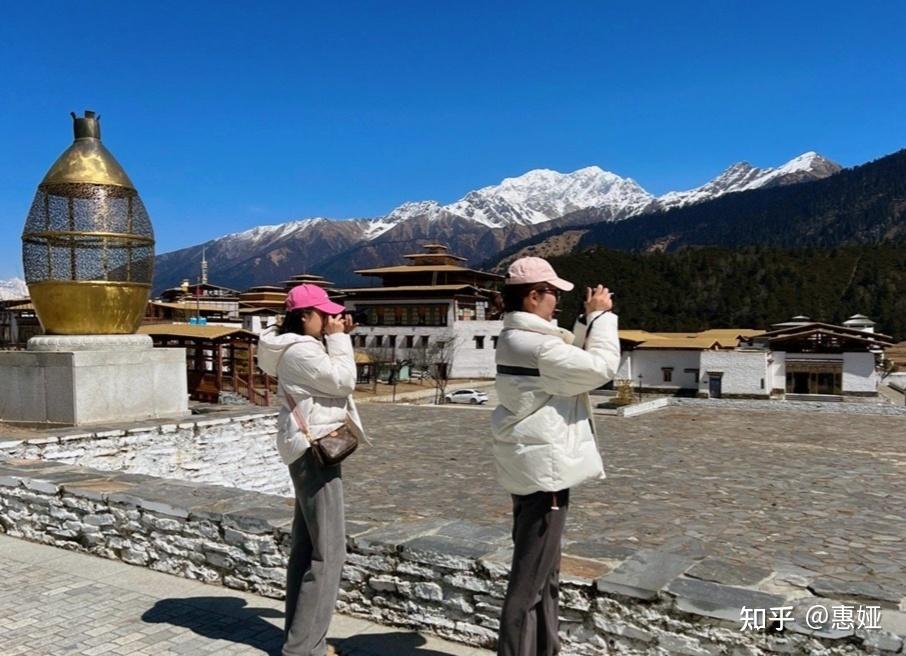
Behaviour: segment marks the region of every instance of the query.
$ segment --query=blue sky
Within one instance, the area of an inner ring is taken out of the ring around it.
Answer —
[[[594,164],[636,180],[652,193],[698,186],[737,160],[770,167],[813,149],[848,167],[906,147],[906,5],[898,2],[508,2],[285,2],[9,3],[0,26],[0,278],[21,274],[19,235],[36,186],[57,155],[71,142],[70,110],[101,111],[105,142],[134,180],[154,221],[160,253],[254,226],[308,216],[348,217],[380,215],[407,200],[453,201],[468,191],[538,167],[567,171]]]

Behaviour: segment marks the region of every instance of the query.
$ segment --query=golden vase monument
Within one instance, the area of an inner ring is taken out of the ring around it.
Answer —
[[[100,140],[100,117],[89,111],[81,118],[73,114],[75,141],[54,163],[40,184],[29,212],[22,238],[24,270],[31,298],[46,334],[80,335],[85,334],[133,334],[141,324],[150,292],[154,258],[154,239],[150,218],[131,180]]]
[[[72,114],[75,140],[56,160],[39,185],[27,217],[22,237],[24,270],[29,293],[45,334],[29,340],[26,351],[0,353],[0,421],[45,424],[77,425],[163,417],[178,417],[187,414],[187,386],[184,349],[155,349],[149,336],[135,334],[142,322],[151,289],[154,260],[154,237],[150,218],[131,179],[101,142],[100,116],[87,110],[82,118]]]

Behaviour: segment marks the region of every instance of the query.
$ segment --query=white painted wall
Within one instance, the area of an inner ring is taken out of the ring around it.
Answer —
[[[773,360],[771,367],[771,376],[773,380],[773,389],[786,390],[786,371],[785,367],[786,359],[786,353],[782,351],[769,352],[769,359]]]
[[[701,351],[701,382],[699,386],[699,392],[707,396],[709,391],[709,379],[708,372],[717,372],[723,374],[721,381],[721,391],[723,395],[768,396],[770,392],[769,385],[772,373],[767,361],[769,352],[763,351]]]
[[[498,321],[456,321],[450,326],[443,327],[421,326],[361,326],[353,334],[354,344],[357,350],[364,350],[359,344],[359,335],[365,336],[366,341],[364,349],[389,348],[389,335],[396,335],[396,353],[398,358],[407,358],[409,352],[405,345],[407,336],[412,336],[415,350],[419,348],[422,336],[428,336],[429,347],[440,341],[448,342],[453,339],[454,344],[451,356],[449,377],[454,378],[494,378],[496,374],[495,353],[493,338],[499,336],[504,322]],[[484,349],[477,349],[475,336],[484,336]],[[383,347],[377,347],[375,337],[383,335]]]
[[[276,324],[277,318],[273,315],[247,315],[243,317],[243,329],[253,332],[259,335],[269,326]]]
[[[616,379],[627,379],[632,380],[632,355],[635,351],[625,351],[621,353],[620,364],[617,371]]]
[[[691,369],[700,370],[701,350],[674,349],[637,349],[631,352],[631,356],[627,361],[627,373],[631,373],[634,387],[639,384],[638,374],[642,374],[642,386],[669,389],[698,389],[698,383],[692,373],[687,373],[684,369]],[[673,367],[672,378],[670,382],[665,383],[662,368]]]
[[[845,352],[843,356],[842,390],[844,394],[848,392],[865,392],[876,393],[879,381],[879,377],[875,369],[875,357],[873,353],[867,352]]]
[[[494,378],[496,374],[495,353],[493,338],[499,336],[503,326],[503,320],[486,320],[484,321],[458,321],[454,323],[454,335],[455,343],[450,377],[455,378]],[[476,336],[484,337],[484,348],[480,349],[476,347]]]

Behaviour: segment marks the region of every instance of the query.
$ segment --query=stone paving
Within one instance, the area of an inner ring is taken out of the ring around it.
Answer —
[[[279,601],[171,576],[141,568],[0,535],[0,652],[3,656],[114,655],[147,656],[191,656],[216,653],[229,656],[279,654],[282,636],[283,604]],[[337,615],[331,627],[330,640],[346,656],[491,656],[488,651],[447,642],[440,639]]]
[[[671,408],[636,418],[596,417],[608,479],[581,486],[572,497],[567,533],[567,554],[604,559],[620,559],[642,548],[709,557],[696,574],[703,579],[739,586],[777,570],[786,582],[834,598],[873,599],[890,608],[906,608],[906,553],[902,549],[906,528],[906,418],[896,417]],[[375,447],[364,447],[344,465],[348,518],[375,521],[428,518],[464,519],[478,524],[506,526],[510,519],[510,498],[496,485],[489,441],[490,408],[361,406],[362,413],[373,434]]]

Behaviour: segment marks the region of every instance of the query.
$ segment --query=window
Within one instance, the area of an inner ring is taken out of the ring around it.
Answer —
[[[423,349],[428,347],[429,340],[429,336],[425,335],[424,335],[420,337],[420,345]]]
[[[663,376],[663,382],[672,382],[672,376],[673,368],[662,368]]]
[[[374,346],[377,347],[382,347],[383,345],[383,335],[376,335],[374,338]]]
[[[405,338],[405,347],[410,349],[413,348],[414,344],[414,336],[408,334]]]
[[[396,335],[390,335],[389,338],[389,345],[392,349],[396,347]]]
[[[692,375],[692,382],[697,383],[699,382],[699,369],[694,369],[688,368],[683,370],[684,372]]]
[[[366,345],[366,336],[364,335],[358,335],[357,338],[357,345],[360,347],[365,347]]]
[[[475,348],[478,349],[484,349],[484,343],[485,337],[476,335],[474,338],[475,344]]]
[[[492,336],[492,348],[496,350],[498,344],[499,336]]]

